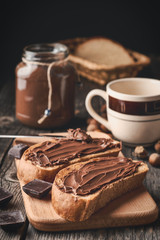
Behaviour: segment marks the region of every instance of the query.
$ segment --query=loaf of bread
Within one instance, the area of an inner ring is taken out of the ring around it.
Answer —
[[[115,66],[126,65],[134,63],[134,60],[127,50],[120,44],[110,39],[103,37],[96,37],[85,41],[84,43],[79,44],[74,53],[77,56],[95,63],[102,65]]]
[[[114,140],[110,138],[93,138],[84,131],[80,129],[68,129],[68,135],[65,139],[57,140],[53,139],[52,141],[47,141],[30,146],[23,154],[17,166],[17,173],[18,179],[25,183],[27,183],[35,179],[39,179],[44,180],[49,182],[53,182],[56,174],[63,168],[72,164],[89,160],[90,158],[102,156],[117,156],[122,147],[120,142]]]
[[[114,199],[131,190],[136,188],[141,185],[144,178],[148,170],[147,166],[144,162],[136,161],[123,157],[98,157],[100,158],[95,158],[88,161],[74,164],[62,169],[56,176],[52,188],[52,204],[54,208],[58,215],[67,220],[75,222],[76,221],[83,221],[87,219],[94,213],[99,209],[105,206],[109,202]]]

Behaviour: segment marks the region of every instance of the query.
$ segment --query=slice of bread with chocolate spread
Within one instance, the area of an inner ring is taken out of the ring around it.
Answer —
[[[55,178],[52,188],[52,204],[54,208],[58,215],[67,220],[75,222],[76,221],[83,221],[87,219],[95,212],[99,209],[103,207],[109,202],[114,199],[131,190],[136,188],[141,185],[144,178],[148,170],[147,164],[140,161],[134,161],[131,159],[123,157],[101,157],[93,159],[86,162],[74,164],[59,171]]]
[[[49,182],[53,182],[56,174],[63,168],[75,163],[80,162],[86,161],[92,158],[102,156],[117,156],[122,147],[120,142],[114,140],[110,138],[93,138],[84,131],[80,129],[68,129],[68,136],[64,139],[54,139],[51,141],[47,141],[33,145],[26,150],[23,154],[19,163],[17,167],[17,175],[19,179],[25,183],[29,182],[35,179],[39,179],[44,180]]]

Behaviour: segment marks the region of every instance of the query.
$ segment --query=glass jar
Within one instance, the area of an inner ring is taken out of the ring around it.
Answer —
[[[17,65],[15,73],[16,75],[16,116],[21,122],[25,124],[33,127],[44,128],[51,128],[64,125],[68,123],[72,119],[74,115],[75,89],[75,83],[78,78],[77,73],[74,67],[68,62],[68,58],[69,52],[67,46],[59,43],[54,43],[52,44],[33,44],[28,46],[24,48],[23,52],[22,61]]]

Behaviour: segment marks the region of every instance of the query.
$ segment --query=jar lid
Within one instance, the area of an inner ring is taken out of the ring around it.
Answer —
[[[63,44],[59,43],[42,43],[40,44],[33,44],[26,46],[23,50],[23,58],[24,58],[29,61],[50,62],[53,61],[61,60],[65,58],[69,55],[69,51],[67,46]]]

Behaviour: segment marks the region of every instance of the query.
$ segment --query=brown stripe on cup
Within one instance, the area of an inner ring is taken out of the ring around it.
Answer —
[[[109,97],[109,107],[110,109],[120,113],[132,115],[146,116],[147,115],[155,115],[160,114],[160,100],[147,102],[138,102],[126,101],[117,99],[110,96]]]

